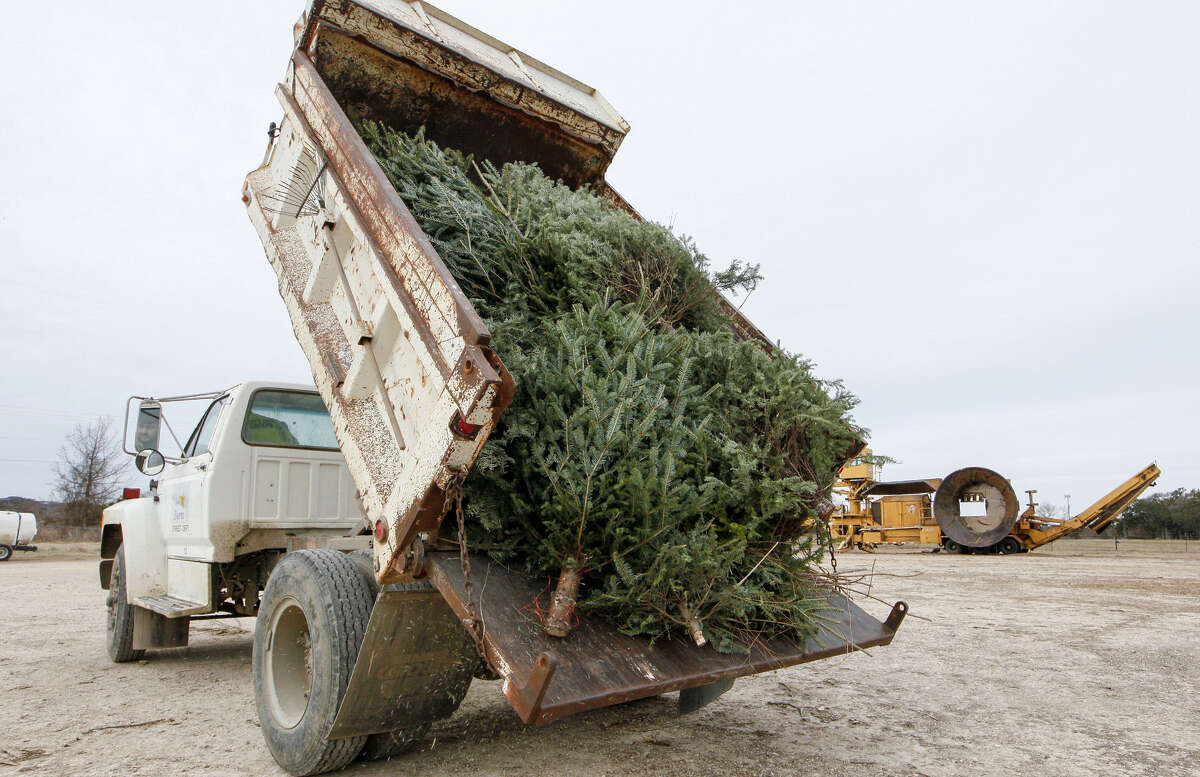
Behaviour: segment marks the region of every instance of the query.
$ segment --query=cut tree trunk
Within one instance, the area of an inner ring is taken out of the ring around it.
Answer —
[[[572,620],[581,579],[582,570],[577,565],[570,563],[562,569],[546,619],[545,626],[546,632],[553,636],[562,638],[567,636],[573,627]]]

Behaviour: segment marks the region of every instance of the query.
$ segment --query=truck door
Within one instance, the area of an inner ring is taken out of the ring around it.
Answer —
[[[169,466],[160,479],[159,490],[162,531],[170,557],[208,561],[211,550],[207,537],[205,516],[207,498],[204,486],[213,462],[212,443],[230,396],[226,395],[215,400],[210,404],[186,443],[183,452],[184,460]]]

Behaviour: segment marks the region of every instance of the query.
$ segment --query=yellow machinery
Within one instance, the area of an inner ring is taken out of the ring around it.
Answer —
[[[1153,486],[1162,471],[1154,464],[1150,464],[1073,518],[1059,519],[1040,517],[1035,514],[1037,504],[1032,500],[1036,490],[1027,491],[1029,503],[1012,530],[1010,537],[1020,544],[1022,550],[1027,551],[1063,537],[1081,528],[1087,528],[1099,533],[1108,526],[1149,487]]]
[[[942,480],[936,479],[884,482],[878,480],[880,466],[871,462],[869,448],[843,467],[834,490],[845,498],[846,504],[830,517],[830,529],[834,538],[840,538],[839,548],[857,547],[869,551],[880,543],[904,543],[941,544],[942,532],[933,515],[931,494],[936,492]]]
[[[847,502],[830,517],[830,529],[842,549],[856,547],[870,552],[880,543],[916,543],[937,545],[951,552],[1012,554],[1032,550],[1085,527],[1098,533],[1108,526],[1162,474],[1156,465],[1152,463],[1074,517],[1056,519],[1036,515],[1035,490],[1027,491],[1029,502],[1025,510],[1018,516],[1019,504],[1009,482],[991,470],[976,467],[959,470],[945,478],[883,482],[878,479],[879,467],[872,462],[868,449],[842,468],[836,490]]]

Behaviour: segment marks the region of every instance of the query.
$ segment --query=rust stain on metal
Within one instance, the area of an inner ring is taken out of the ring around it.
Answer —
[[[423,127],[429,137],[444,145],[499,164],[515,161],[536,161],[546,174],[573,187],[601,181],[616,148],[602,137],[585,138],[568,129],[568,117],[560,112],[549,119],[497,101],[487,91],[466,91],[458,84],[465,79],[462,72],[432,72],[369,43],[325,30],[318,41],[315,55],[328,84],[343,104],[360,108],[366,116],[410,133]],[[489,132],[479,132],[479,126],[489,126]]]
[[[490,333],[399,196],[395,191],[312,64],[303,53],[293,54],[296,86],[294,96],[301,113],[315,132],[333,170],[346,185],[347,193],[359,212],[365,227],[388,261],[394,283],[410,290],[403,302],[413,307],[413,320],[429,323],[435,311],[440,315],[450,312],[454,319],[444,322],[470,344],[487,345]],[[430,310],[433,299],[441,293],[448,295],[453,303],[454,311]],[[420,332],[431,353],[441,354],[441,342],[430,332]],[[407,257],[404,242],[410,243],[422,257],[421,266]],[[443,357],[440,366],[443,375],[449,374],[450,368]]]

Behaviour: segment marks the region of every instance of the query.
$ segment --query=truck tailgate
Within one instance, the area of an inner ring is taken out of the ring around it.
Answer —
[[[817,632],[801,644],[781,637],[753,645],[748,655],[725,654],[675,638],[655,641],[627,636],[604,622],[583,618],[565,640],[548,636],[533,610],[541,589],[534,583],[483,556],[470,556],[471,596],[468,606],[464,571],[458,553],[436,552],[426,558],[431,580],[461,619],[477,619],[489,663],[504,679],[504,693],[524,723],[542,723],[582,711],[669,692],[711,684],[890,643],[908,608],[899,601],[884,622],[878,621],[839,593],[828,592],[829,608]]]
[[[298,51],[277,96],[285,111],[277,136],[263,165],[248,176],[242,198],[279,279],[279,290],[328,411],[376,540],[376,574],[381,580],[404,579],[419,562],[418,538],[437,532],[449,483],[468,470],[512,395],[514,382],[488,344],[491,335],[307,58]]]

